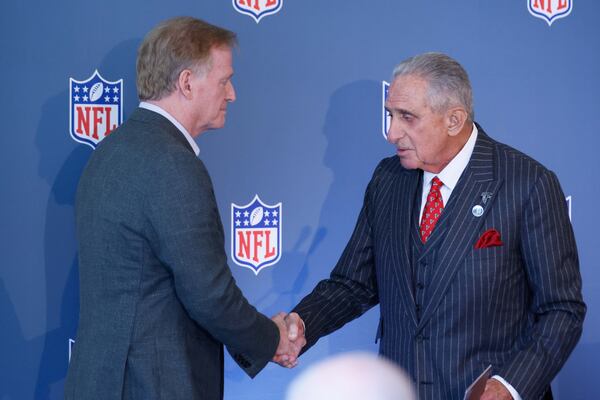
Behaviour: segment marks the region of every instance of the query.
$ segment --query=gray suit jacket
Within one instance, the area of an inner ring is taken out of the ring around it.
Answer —
[[[224,234],[209,175],[203,164],[195,155],[183,136],[171,122],[153,111],[137,109],[126,122],[105,139],[91,157],[80,179],[76,202],[76,217],[80,272],[80,318],[77,336],[65,386],[65,398],[74,400],[97,399],[107,400],[116,399],[221,399],[223,391],[223,343],[237,354],[236,360],[251,377],[257,374],[273,356],[279,340],[279,334],[275,324],[250,305],[237,287],[228,267],[224,247]]]
[[[402,366],[413,377],[420,400],[462,399],[465,389],[489,364],[493,364],[493,373],[502,376],[518,391],[524,400],[541,398],[579,339],[586,308],[583,302],[577,251],[563,193],[555,175],[531,158],[488,137],[479,126],[479,136],[472,156],[426,245],[422,247],[417,233],[422,171],[404,169],[396,156],[383,160],[378,166],[368,187],[355,230],[330,278],[321,282],[295,309],[306,322],[308,346],[379,303],[381,311],[379,333],[381,354]],[[502,246],[475,249],[476,242],[488,229],[495,229],[501,234]],[[484,207],[484,215],[477,217],[471,211],[476,204]],[[492,195],[484,204],[481,195],[486,192]]]

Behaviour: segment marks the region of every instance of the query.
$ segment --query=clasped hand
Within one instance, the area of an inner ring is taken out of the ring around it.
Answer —
[[[282,312],[271,318],[278,326],[280,334],[280,339],[278,347],[272,361],[286,368],[292,368],[296,366],[298,362],[298,357],[302,348],[306,343],[304,328],[304,324],[298,314],[293,312],[288,314]]]

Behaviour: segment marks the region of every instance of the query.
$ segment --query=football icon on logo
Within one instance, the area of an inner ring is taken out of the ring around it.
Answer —
[[[250,217],[250,224],[251,226],[255,226],[262,221],[264,213],[263,208],[261,207],[257,207],[251,212]]]
[[[102,96],[104,89],[103,83],[101,82],[96,82],[91,88],[89,92],[89,98],[91,102],[96,102]]]

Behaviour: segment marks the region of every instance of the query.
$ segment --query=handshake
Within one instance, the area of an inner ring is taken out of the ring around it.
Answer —
[[[281,312],[271,318],[279,329],[280,339],[277,349],[272,361],[283,367],[292,368],[297,365],[299,353],[306,343],[305,334],[305,326],[298,314],[293,312],[289,314]]]

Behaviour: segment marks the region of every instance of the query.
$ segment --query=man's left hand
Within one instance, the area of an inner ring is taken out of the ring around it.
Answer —
[[[487,380],[485,390],[479,400],[514,400],[510,393],[502,383],[495,379],[492,378]]]

